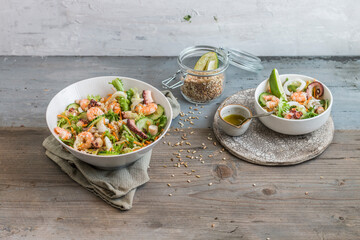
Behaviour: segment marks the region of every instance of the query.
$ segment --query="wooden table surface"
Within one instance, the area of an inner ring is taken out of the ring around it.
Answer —
[[[155,147],[149,169],[150,181],[136,191],[133,208],[129,211],[122,212],[109,206],[73,181],[45,156],[41,143],[49,133],[45,126],[44,113],[47,103],[55,93],[70,83],[87,77],[103,75],[124,75],[145,80],[160,88],[159,78],[164,78],[176,69],[175,58],[77,58],[63,57],[43,58],[16,57],[4,58],[0,65],[0,238],[11,239],[219,239],[360,239],[360,168],[359,79],[359,58],[354,57],[332,58],[264,58],[265,71],[258,74],[248,74],[235,69],[229,69],[228,86],[224,95],[213,104],[204,106],[203,113],[192,129],[185,128],[176,131],[178,118],[174,122],[169,136]],[[220,102],[228,95],[245,88],[255,87],[268,73],[275,66],[285,72],[302,73],[326,80],[335,97],[335,105],[332,113],[336,129],[333,142],[325,152],[315,159],[299,165],[287,167],[267,167],[251,164],[237,159],[226,152],[220,152],[222,147],[216,144],[210,126],[213,113]],[[174,167],[178,159],[172,154],[180,150],[188,166]],[[170,146],[179,141],[185,132],[191,145],[174,147]],[[179,93],[175,90],[184,111],[188,111],[190,104],[185,103]],[[198,158],[186,158],[187,154]],[[199,161],[201,153],[204,162]],[[208,147],[203,150],[202,143]]]

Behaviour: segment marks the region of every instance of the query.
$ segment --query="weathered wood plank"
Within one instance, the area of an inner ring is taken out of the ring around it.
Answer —
[[[75,183],[45,156],[41,143],[49,133],[45,128],[0,128],[0,238],[11,239],[70,239],[198,239],[356,239],[360,234],[360,143],[360,131],[336,131],[334,140],[330,147],[318,158],[299,165],[288,167],[269,167],[253,165],[235,158],[225,152],[220,154],[221,147],[208,140],[208,136],[214,138],[210,129],[186,129],[189,145],[174,147],[161,143],[154,150],[149,173],[151,180],[137,191],[133,210],[121,212],[111,207]],[[181,158],[188,163],[188,168],[172,166],[177,158],[171,154],[181,149],[190,151],[181,153]],[[180,141],[183,132],[171,131],[164,141],[174,143]],[[186,155],[197,156],[198,159],[188,159]],[[203,155],[204,163],[199,162],[199,154]],[[206,144],[207,148],[202,150],[202,143]],[[193,173],[187,176],[184,172]]]
[[[161,89],[161,81],[176,72],[178,68],[175,57],[43,57],[1,57],[0,62],[0,126],[11,126],[42,127],[46,126],[45,119],[45,110],[52,97],[63,88],[77,81],[87,78],[105,75],[116,75],[132,77],[145,81]],[[246,72],[230,66],[227,72],[226,88],[223,95],[212,104],[202,109],[201,119],[192,127],[205,128],[212,125],[212,117],[218,105],[227,97],[243,89],[254,88],[269,75],[272,68],[277,67],[280,73],[297,73],[312,76],[322,81],[331,89],[334,96],[333,117],[336,129],[360,129],[360,122],[352,119],[360,119],[360,111],[355,107],[360,105],[360,57],[262,57],[264,70],[257,74]],[[184,100],[177,88],[174,93],[181,103],[182,108],[186,113],[191,105]],[[173,124],[177,127],[178,118]],[[209,116],[206,120],[205,116]]]
[[[196,44],[205,44],[226,46],[245,50],[264,55],[283,55],[360,54],[358,27],[360,17],[354,9],[360,9],[360,4],[357,0],[339,1],[331,1],[321,0],[309,2],[305,1],[237,1],[228,0],[216,1],[199,0],[195,2],[191,1],[172,1],[160,0],[149,3],[140,1],[114,1],[110,0],[94,1],[63,1],[49,0],[48,4],[34,0],[25,1],[2,1],[0,29],[4,34],[1,39],[0,54],[9,55],[99,55],[116,56],[120,55],[131,56],[172,56],[178,54],[183,48]],[[188,15],[192,16],[190,22],[184,20],[184,16]]]

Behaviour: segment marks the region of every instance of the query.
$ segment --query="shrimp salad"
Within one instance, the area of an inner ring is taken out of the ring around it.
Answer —
[[[273,111],[276,116],[287,119],[303,119],[312,118],[326,111],[329,105],[329,100],[323,98],[324,88],[322,84],[314,79],[311,81],[305,81],[301,79],[291,79],[287,78],[285,82],[279,84],[272,89],[274,85],[268,84],[267,91],[260,94],[258,102],[267,112]]]
[[[158,138],[165,128],[167,121],[164,109],[161,105],[155,103],[152,97],[152,93],[149,89],[141,92],[134,88],[131,88],[125,91],[121,80],[117,78],[110,82],[117,91],[112,94],[108,94],[108,97],[92,96],[77,100],[66,107],[65,111],[58,115],[57,127],[53,130],[65,144],[75,149],[89,154],[100,155],[117,155],[132,152],[140,149],[152,143]]]

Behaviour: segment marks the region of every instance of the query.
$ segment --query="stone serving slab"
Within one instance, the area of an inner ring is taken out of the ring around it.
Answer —
[[[253,119],[249,128],[245,134],[237,137],[233,137],[226,135],[218,125],[219,117],[218,110],[225,105],[234,103],[243,105],[249,108],[255,114],[254,103],[254,93],[255,89],[247,89],[239,92],[227,98],[219,107],[214,116],[213,130],[219,142],[231,153],[242,160],[261,165],[268,165],[272,166],[281,165],[294,165],[314,158],[322,153],[331,143],[334,135],[334,124],[331,116],[321,128],[309,134],[294,136],[281,134],[273,131],[261,123],[257,118]]]

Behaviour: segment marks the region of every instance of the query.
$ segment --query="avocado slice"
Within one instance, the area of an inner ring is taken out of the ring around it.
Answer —
[[[285,95],[281,80],[278,72],[276,68],[275,67],[269,77],[269,81],[270,89],[272,94],[279,98],[284,97],[282,98],[286,99],[286,95]]]
[[[204,54],[199,58],[199,59],[195,65],[194,70],[203,71],[215,70],[216,69],[219,67],[219,61],[216,52],[209,52]]]

